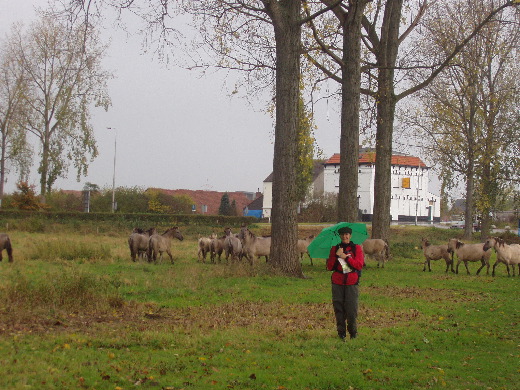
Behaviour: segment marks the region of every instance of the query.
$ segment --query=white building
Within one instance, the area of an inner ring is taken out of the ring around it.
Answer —
[[[426,166],[419,157],[396,154],[391,159],[391,183],[392,187],[391,198],[391,213],[392,221],[401,221],[438,222],[440,218],[440,197],[428,191],[430,168]],[[372,221],[374,203],[375,153],[366,150],[360,153],[358,176],[358,207],[363,221]],[[314,171],[313,191],[316,196],[326,193],[339,194],[339,177],[340,155],[335,154]],[[263,182],[263,218],[271,217],[272,202],[272,174]]]

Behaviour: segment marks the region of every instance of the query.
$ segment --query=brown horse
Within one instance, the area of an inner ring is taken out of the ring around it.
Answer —
[[[172,264],[174,263],[173,257],[171,251],[171,247],[172,239],[176,238],[181,241],[184,239],[178,227],[173,227],[166,230],[162,235],[158,234],[154,234],[149,238],[148,251],[148,261],[157,261],[157,254],[159,254],[159,259],[162,259],[162,253],[165,252],[168,254],[171,260]]]
[[[13,262],[13,254],[12,256],[13,251],[10,239],[8,235],[4,233],[0,233],[0,261],[2,261],[2,253],[4,249],[5,249],[8,255],[8,260],[9,262]]]
[[[136,261],[138,257],[142,258],[148,251],[148,244],[150,236],[157,232],[155,226],[145,231],[139,228],[134,228],[131,234],[128,239],[128,242],[132,261]]]

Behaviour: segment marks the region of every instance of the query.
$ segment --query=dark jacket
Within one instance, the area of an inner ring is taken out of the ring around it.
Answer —
[[[361,246],[351,242],[348,244],[341,243],[331,248],[326,264],[328,271],[334,271],[331,276],[331,280],[333,284],[344,285],[354,285],[359,283],[359,275],[364,265],[364,253]],[[352,256],[344,260],[354,271],[345,274],[336,254],[337,250],[340,245],[343,249],[343,252],[347,254],[351,252]]]

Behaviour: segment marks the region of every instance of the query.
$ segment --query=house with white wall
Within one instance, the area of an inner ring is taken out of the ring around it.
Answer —
[[[440,197],[428,191],[430,168],[418,157],[394,153],[391,160],[391,205],[390,209],[392,221],[413,222],[440,222]],[[375,167],[375,153],[369,149],[365,149],[360,153],[358,163],[358,208],[363,221],[372,221],[374,201],[376,195],[374,191]],[[335,154],[321,165],[320,169],[315,169],[313,185],[311,191],[316,195],[322,195],[326,193],[339,194],[339,186],[340,154]],[[264,181],[263,185],[264,195],[262,217],[267,218],[271,217],[272,201],[272,173]]]

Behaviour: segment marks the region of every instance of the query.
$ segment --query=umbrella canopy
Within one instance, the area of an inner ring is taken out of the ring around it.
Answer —
[[[362,223],[355,223],[341,222],[337,224],[323,229],[313,241],[309,244],[308,249],[311,258],[328,258],[331,247],[340,243],[341,239],[338,232],[339,229],[345,227],[350,227],[352,230],[352,234],[351,241],[356,244],[360,244],[368,238],[366,224]]]

